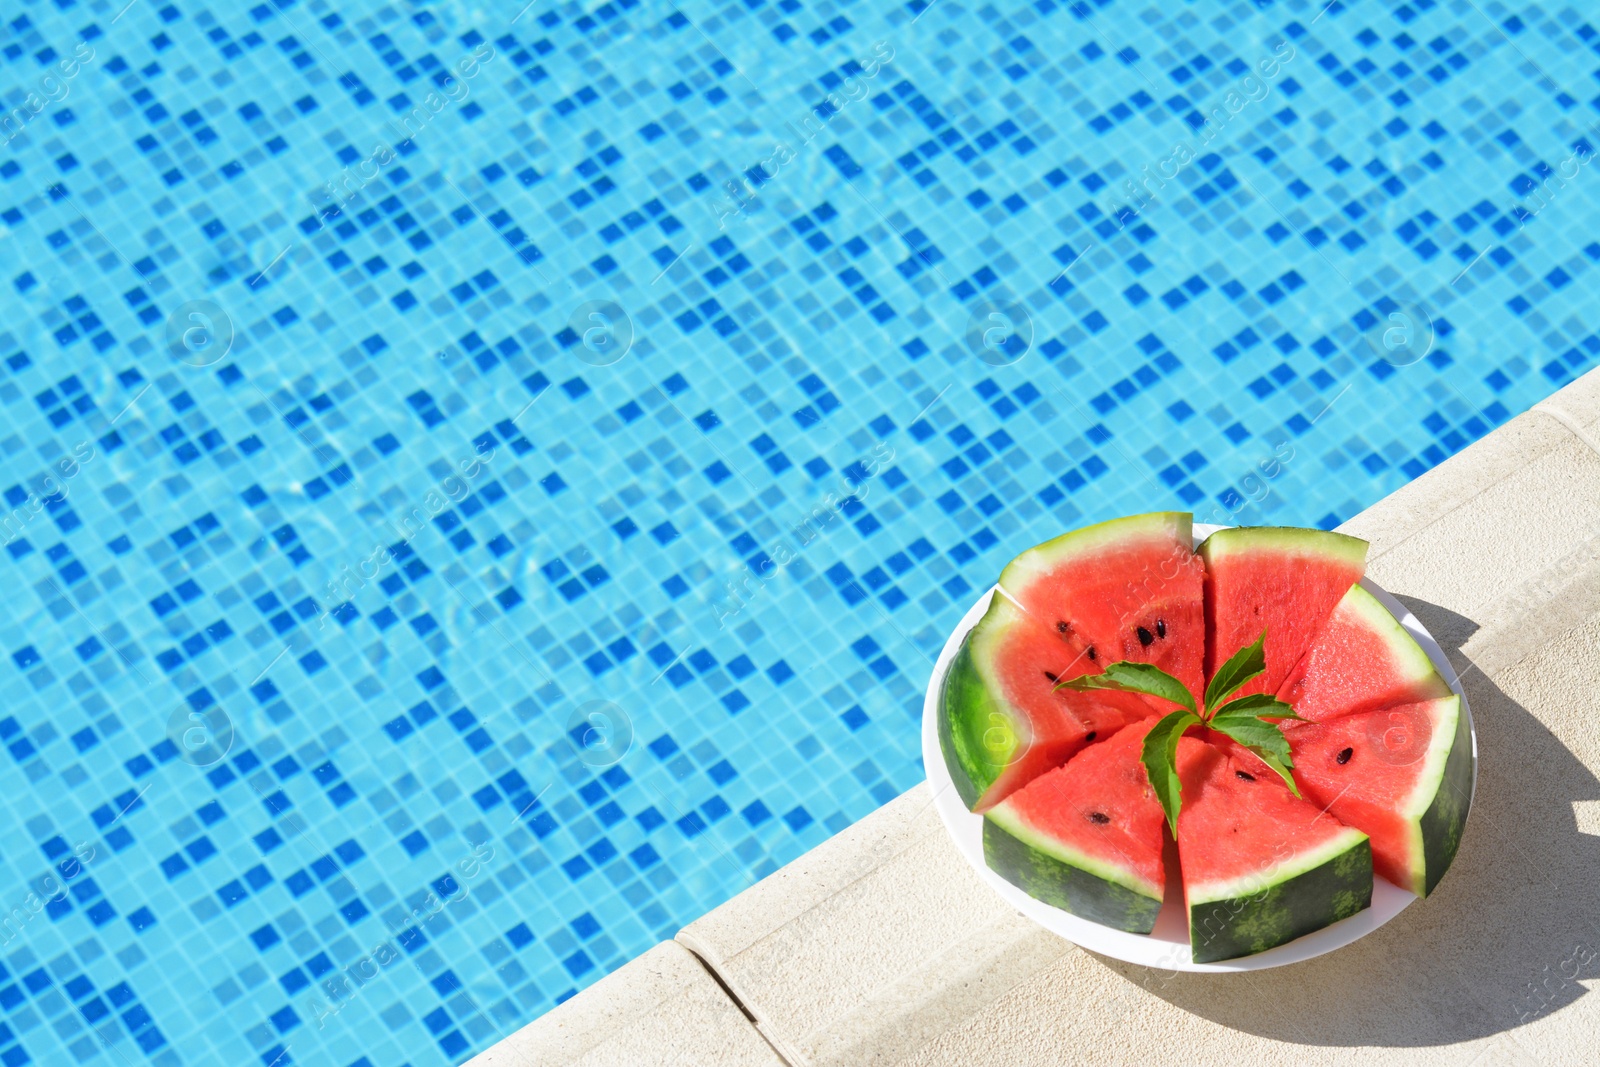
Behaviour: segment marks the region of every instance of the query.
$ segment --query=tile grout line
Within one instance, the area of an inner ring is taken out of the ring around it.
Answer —
[[[673,941],[688,952],[712,979],[729,1000],[749,1022],[751,1026],[778,1058],[787,1067],[803,1067],[784,1053],[762,1027],[759,1021],[750,1009],[709,960],[699,951],[677,938]]]
[[[815,912],[835,896],[860,883],[894,859],[920,844],[932,831],[917,835],[908,843],[885,855],[874,852],[872,865],[851,873],[822,899],[808,905],[784,920],[785,924],[791,923],[806,915]],[[938,794],[935,793],[919,806],[914,814],[905,820],[903,827],[910,827],[917,817],[935,803]],[[925,778],[889,803],[892,804],[920,786],[927,785],[932,792],[931,784]],[[713,912],[707,912],[680,930],[678,936],[673,939],[689,947],[682,939],[682,933],[701,919]],[[775,931],[768,931],[742,947],[741,952],[770,936]],[[739,896],[754,889],[771,878],[769,874],[734,896]],[[830,838],[790,862],[797,862],[804,858],[834,839]],[[885,805],[865,816],[853,826],[860,826],[873,816],[884,810],[889,806]],[[886,839],[889,834],[885,833],[879,839]]]
[[[1530,410],[1544,414],[1561,424],[1598,455],[1600,455],[1600,445],[1587,429],[1578,423],[1572,415],[1550,402],[1561,394],[1562,390],[1541,401]]]
[[[783,1063],[792,1067],[803,1067],[803,1062],[784,1053],[764,1030],[753,1013],[736,993],[708,958],[695,945],[696,939],[692,936],[684,938],[685,927],[672,940],[694,956],[752,1024]],[[793,922],[802,916],[814,912],[830,899],[869,876],[886,862],[916,846],[927,835],[921,835],[902,848],[896,849],[888,856],[874,857],[879,860],[872,867],[854,874],[825,897],[786,919],[784,925]],[[931,807],[937,797],[929,796],[904,823],[904,827],[909,827],[921,813]],[[767,879],[762,879],[743,890],[739,895],[750,892]],[[776,931],[768,931],[750,944],[763,940]],[[886,809],[886,805],[867,815],[868,819]],[[895,800],[902,799],[912,790],[908,791]],[[797,859],[810,854],[815,848]],[[919,786],[927,784],[925,779]]]

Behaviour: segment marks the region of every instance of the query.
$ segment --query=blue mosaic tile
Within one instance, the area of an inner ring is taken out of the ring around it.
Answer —
[[[955,0],[505,5],[274,0],[254,6],[19,0],[0,24],[0,255],[5,555],[13,606],[0,626],[4,679],[0,1063],[458,1064],[920,780],[920,696],[943,636],[1010,555],[1067,527],[1131,511],[1183,506],[1204,520],[1335,525],[1593,367],[1600,353],[1590,276],[1600,258],[1600,200],[1592,194],[1597,28],[1577,8],[1280,1],[1136,8],[1116,0],[964,6]]]

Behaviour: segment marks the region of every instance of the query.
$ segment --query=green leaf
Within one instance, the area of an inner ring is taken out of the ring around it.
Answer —
[[[1291,758],[1288,742],[1278,725],[1260,718],[1248,711],[1215,716],[1208,725],[1243,745],[1267,750],[1287,761]]]
[[[1280,761],[1268,753],[1252,749],[1258,757],[1279,775],[1293,794],[1297,797],[1302,796],[1292,775],[1292,764]]]
[[[1228,702],[1216,710],[1215,715],[1234,715],[1244,710],[1261,718],[1288,719],[1307,721],[1294,712],[1293,707],[1269,694],[1261,693],[1248,695]]]
[[[1206,688],[1204,704],[1208,710],[1217,708],[1242,686],[1264,673],[1265,668],[1264,649],[1265,630],[1254,643],[1241,649],[1228,659],[1215,673]]]
[[[1202,724],[1202,720],[1193,711],[1173,711],[1157,722],[1147,734],[1143,744],[1142,759],[1150,783],[1165,813],[1170,830],[1176,839],[1177,821],[1181,804],[1181,786],[1175,764],[1176,753],[1179,741],[1189,727]]]
[[[1225,706],[1207,723],[1210,727],[1231,738],[1251,751],[1279,775],[1295,796],[1301,795],[1292,775],[1293,761],[1288,741],[1277,723],[1266,721],[1248,708],[1236,707],[1251,699],[1246,697]]]
[[[1086,675],[1060,682],[1054,688],[1058,690],[1064,688],[1080,691],[1102,689],[1145,694],[1178,704],[1192,713],[1197,712],[1193,696],[1179,680],[1152,664],[1129,661],[1118,661],[1107,666],[1103,674]]]

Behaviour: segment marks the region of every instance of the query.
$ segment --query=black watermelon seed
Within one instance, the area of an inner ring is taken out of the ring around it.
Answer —
[[[1059,680],[1059,676],[1047,670],[1043,671],[1043,673],[1046,678],[1053,684],[1057,683]]]
[[[1087,648],[1088,658],[1092,661],[1097,659],[1096,651],[1093,646]]]
[[[1059,633],[1067,633],[1069,629],[1068,624],[1063,621],[1057,621],[1056,627]]]
[[[1236,777],[1245,781],[1254,781],[1256,780],[1254,776],[1241,770],[1235,770]]]
[[[1167,627],[1164,619],[1160,619],[1158,618],[1156,622],[1156,633],[1158,637],[1163,638],[1167,637]]]
[[[1152,644],[1155,638],[1151,631],[1141,626],[1136,629],[1138,638],[1143,646],[1147,647]]]
[[[1091,742],[1095,740],[1097,735],[1097,731],[1091,731],[1086,735],[1085,740],[1087,742]]]
[[[1100,812],[1093,812],[1089,814],[1089,819],[1093,822],[1099,825],[1104,825],[1110,822],[1109,816]]]
[[[1347,746],[1336,755],[1336,762],[1341,765],[1346,764],[1351,758],[1353,754],[1353,749]]]

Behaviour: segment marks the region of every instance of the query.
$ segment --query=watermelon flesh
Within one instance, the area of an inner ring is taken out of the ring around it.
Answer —
[[[1427,656],[1389,611],[1360,585],[1352,585],[1332,613],[1304,658],[1278,690],[1278,698],[1292,705],[1299,716],[1316,722],[1346,712],[1423,701],[1447,696],[1451,691]]]
[[[1114,520],[1069,533],[1020,554],[1001,572],[999,587],[1031,615],[1083,648],[1086,655],[1100,666],[1120,660],[1154,663],[1199,693],[1204,654],[1203,567],[1192,549],[1192,516],[1186,513],[1160,512]]]
[[[1337,716],[1319,723],[1295,724],[1286,731],[1295,767],[1294,775],[1305,796],[1342,822],[1370,836],[1374,871],[1394,884],[1424,897],[1435,888],[1456,854],[1471,793],[1473,773],[1470,738],[1457,695]]]
[[[1136,933],[1150,933],[1161,907],[1165,884],[1163,857],[1165,819],[1140,762],[1143,740],[1154,720],[1128,725],[1106,741],[1088,746],[1064,765],[1046,773],[1010,795],[987,813],[984,830],[985,857],[990,867],[1034,897],[1095,922]]]
[[[1055,689],[1056,682],[1099,670],[1097,666],[1055,632],[1040,625],[1003,595],[995,594],[984,617],[970,633],[945,679],[941,698],[940,731],[942,751],[958,792],[969,808],[980,813],[1042,773],[1064,763],[1083,746],[1157,712],[1157,707],[1139,695],[1106,691],[1086,693]]]
[[[1341,534],[1299,528],[1239,527],[1214,532],[1197,550],[1205,566],[1206,678],[1238,650],[1253,643],[1265,631],[1265,674],[1240,688],[1236,695],[1277,692],[1307,652],[1333,610],[1363,574],[1367,542]]]
[[[1371,905],[1373,862],[1367,835],[1332,818],[1318,805],[1294,796],[1275,773],[1251,753],[1213,732],[1202,741],[1190,735],[1180,742],[1177,764],[1183,800],[1178,822],[1177,846],[1190,930],[1191,949],[1195,962],[1213,962],[1261,952],[1347,917]]]

